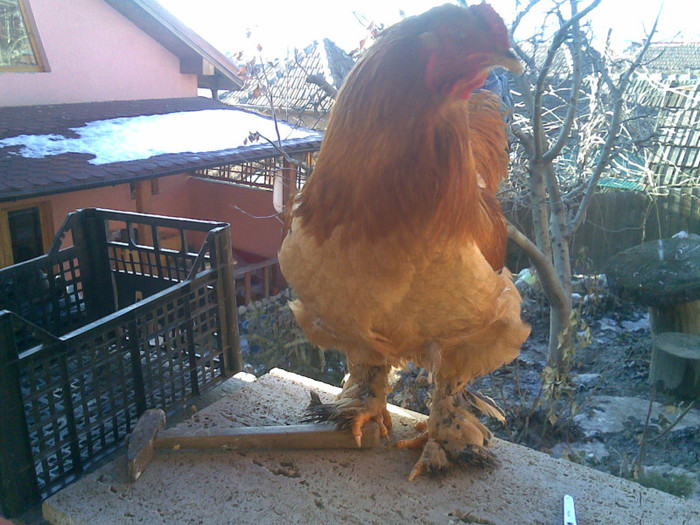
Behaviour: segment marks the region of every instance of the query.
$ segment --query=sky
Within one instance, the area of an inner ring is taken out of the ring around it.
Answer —
[[[401,12],[408,16],[420,13],[447,0],[258,0],[243,2],[227,0],[157,0],[187,25],[224,53],[243,50],[253,57],[255,44],[262,44],[262,58],[268,60],[284,56],[297,48],[304,48],[315,40],[330,38],[347,51],[352,51],[367,34],[365,27],[359,20],[372,21],[389,25],[401,20]],[[613,43],[620,47],[631,41],[641,41],[661,8],[658,40],[674,41],[683,39],[700,42],[700,25],[693,0],[603,0],[590,16],[595,30],[604,39],[609,28],[613,28]],[[490,2],[508,23],[515,12],[515,0],[491,0]],[[523,23],[523,32],[515,35],[527,38],[528,20]],[[530,27],[541,19],[536,13],[530,16]],[[248,31],[252,33],[250,39],[245,38]],[[587,5],[589,0],[583,0],[581,5]]]
[[[367,36],[366,25],[371,21],[390,24],[444,2],[439,0],[285,0],[257,0],[243,3],[229,0],[158,0],[162,5],[221,51],[232,52],[262,44],[262,58],[273,59],[327,36],[348,51],[356,48],[361,40]],[[203,111],[97,121],[74,130],[78,138],[50,135],[19,136],[1,140],[0,148],[21,145],[18,154],[28,157],[40,157],[68,152],[95,154],[90,163],[101,164],[147,158],[155,155],[185,151],[206,151],[241,147],[252,130],[274,139],[275,133],[270,120],[236,111],[209,110]],[[626,40],[639,41],[652,24],[662,4],[662,0],[603,0],[592,20],[595,30],[605,35],[611,25],[622,43]],[[665,0],[660,22],[659,39],[671,40],[686,39],[700,41],[699,27],[685,0]],[[491,0],[494,6],[508,22],[515,0]],[[282,139],[303,136],[304,131],[291,129],[280,123]],[[541,15],[533,14],[535,22],[542,19]],[[245,38],[248,31],[253,33],[251,38]]]

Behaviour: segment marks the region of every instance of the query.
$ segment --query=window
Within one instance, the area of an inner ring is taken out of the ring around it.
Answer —
[[[0,71],[23,72],[35,72],[48,70],[46,61],[27,0],[0,0]]]
[[[49,202],[40,202],[33,205],[18,206],[14,205],[0,210],[0,268],[25,261],[44,254],[48,248],[53,236],[53,224]]]
[[[41,216],[39,207],[33,207],[31,208],[21,209],[8,212],[8,219],[13,259],[15,263],[22,262],[44,254],[41,222]]]

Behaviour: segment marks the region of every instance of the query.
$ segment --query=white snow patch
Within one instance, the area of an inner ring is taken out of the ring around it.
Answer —
[[[25,158],[39,158],[66,153],[84,153],[96,156],[88,162],[95,165],[146,159],[157,155],[188,152],[208,152],[243,147],[251,132],[259,133],[270,140],[276,141],[277,137],[273,121],[250,113],[225,109],[189,111],[156,115],[120,118],[89,122],[83,127],[70,129],[80,137],[72,138],[57,134],[37,135],[21,135],[0,140],[0,148],[12,146],[22,146],[18,153]],[[281,139],[303,138],[316,135],[306,130],[295,129],[281,122],[277,122]]]
[[[638,423],[644,424],[649,408],[649,402],[644,399],[631,397],[595,396],[591,400],[592,405],[590,409],[576,415],[574,419],[582,428],[585,434],[590,437],[595,435],[622,431],[630,418],[636,419]],[[676,407],[655,402],[652,406],[652,424],[659,425],[660,421],[675,422],[681,411]],[[691,409],[679,423],[673,427],[673,432],[700,427],[700,410]]]
[[[609,318],[601,318],[599,321],[599,329],[602,331],[608,331],[619,332],[620,328],[616,320]]]
[[[630,321],[626,320],[621,322],[623,329],[631,332],[650,328],[650,323],[649,314],[647,313],[636,321]]]

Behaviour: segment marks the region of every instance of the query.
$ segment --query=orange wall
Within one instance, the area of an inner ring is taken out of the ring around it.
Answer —
[[[135,202],[130,197],[130,192],[128,183],[116,186],[100,188],[55,195],[50,197],[51,206],[55,229],[59,228],[62,222],[69,213],[80,208],[97,207],[129,211],[135,211]]]
[[[151,196],[150,209],[137,210],[136,199],[132,199],[129,184],[125,184],[75,192],[54,195],[50,197],[51,205],[56,228],[58,228],[68,213],[80,208],[97,207],[128,211],[140,211],[164,215],[187,216],[188,201],[185,189],[187,175],[181,174],[162,178],[159,182],[159,193]],[[150,186],[150,181],[144,181],[145,185]]]
[[[1,210],[49,204],[43,208],[48,210],[50,224],[47,229],[51,232],[50,238],[45,239],[45,246],[50,245],[54,235],[69,213],[79,208],[96,207],[127,211],[138,211],[170,216],[227,222],[231,224],[232,242],[234,248],[266,258],[276,257],[282,240],[282,222],[276,218],[272,202],[272,192],[194,178],[186,174],[179,174],[159,179],[159,193],[150,196],[150,181],[144,181],[147,197],[144,209],[137,209],[137,201],[131,197],[129,184],[125,184],[0,204]],[[63,246],[71,246],[72,240],[66,237]],[[197,244],[204,240],[192,238],[193,243]]]
[[[45,246],[50,245],[54,235],[70,212],[81,208],[96,207],[127,211],[140,211],[165,215],[189,217],[193,217],[189,212],[189,201],[186,189],[188,174],[179,174],[159,179],[159,194],[151,195],[146,207],[141,210],[137,210],[137,201],[131,197],[130,184],[123,184],[87,190],[65,193],[11,202],[0,203],[0,211],[41,205],[45,213],[44,219],[50,222],[45,228],[45,232],[50,233],[50,238],[45,239]],[[150,180],[142,182],[147,186],[146,190],[150,193]],[[69,246],[72,241],[68,238],[63,241],[65,246]]]
[[[232,242],[234,248],[259,255],[265,258],[276,258],[282,239],[282,221],[276,217],[272,202],[272,192],[201,179],[190,178],[187,185],[190,202],[190,209],[194,217],[209,220],[224,221],[231,224]]]

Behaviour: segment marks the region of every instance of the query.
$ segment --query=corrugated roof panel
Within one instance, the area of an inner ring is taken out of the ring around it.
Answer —
[[[687,161],[687,165],[692,168],[696,168],[700,166],[700,148],[695,147],[689,150],[689,153]]]

